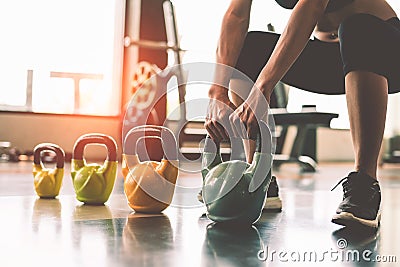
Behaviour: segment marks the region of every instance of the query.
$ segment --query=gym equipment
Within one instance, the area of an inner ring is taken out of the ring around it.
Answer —
[[[160,119],[155,109],[154,110],[155,99],[158,99],[162,97],[160,93],[161,92],[157,92],[157,80],[152,77],[161,70],[155,65],[144,61],[139,63],[135,73],[134,74],[131,83],[131,92],[132,98],[131,100],[132,104],[127,107],[125,117],[129,123],[140,125],[144,125],[148,122],[159,125],[160,123]]]
[[[64,166],[65,154],[62,148],[55,144],[49,143],[41,143],[34,148],[34,157],[33,168],[34,184],[35,190],[38,196],[42,198],[55,198],[59,194],[64,174]],[[56,155],[56,168],[45,168],[42,162],[42,157],[41,153],[44,151],[53,151]]]
[[[149,85],[144,83],[161,70],[157,67],[157,65],[144,61],[140,62],[139,62],[136,70],[133,76],[131,83],[131,94],[134,95],[141,87],[146,85],[148,86]],[[141,108],[144,109],[147,105],[146,101],[150,98],[152,98],[148,96],[153,96],[154,93],[149,90],[153,86],[149,86],[150,88],[146,87],[142,89],[146,89],[138,95],[139,101],[137,101],[140,105],[144,105],[145,106]],[[141,102],[146,102],[142,104],[141,103]]]
[[[176,180],[178,175],[178,149],[175,137],[171,130],[162,126],[150,125],[134,127],[127,134],[124,141],[123,150],[122,172],[124,177],[124,191],[128,201],[128,205],[137,212],[148,213],[159,213],[169,206],[172,200],[174,193]],[[164,157],[161,162],[146,160],[140,161],[137,151],[137,146],[139,141],[150,138],[157,139],[161,141]]]
[[[1,141],[0,144],[0,162],[8,162],[10,159],[9,151],[11,146],[11,143],[7,141]]]
[[[165,125],[165,114],[158,114],[155,105],[160,104],[167,93],[167,83],[172,77],[176,77],[178,84],[180,118],[179,119],[176,127],[169,127],[178,137],[177,129],[182,129],[186,122],[186,110],[185,101],[186,87],[185,89],[186,79],[182,65],[181,52],[185,51],[180,48],[176,22],[174,7],[171,1],[168,0],[163,2],[163,8],[167,38],[167,42],[136,39],[130,36],[124,37],[124,45],[127,49],[132,46],[137,47],[149,48],[158,50],[173,51],[174,59],[173,67],[169,67],[162,71],[154,64],[149,63],[145,61],[139,62],[130,82],[130,101],[126,108],[126,112],[123,122],[123,134],[122,138],[124,139],[128,131],[137,126],[146,125]],[[164,105],[161,109],[167,109]]]
[[[5,141],[0,141],[0,162],[16,162],[20,161],[21,152],[15,147],[13,147],[11,146],[11,142]]]
[[[395,135],[391,137],[390,137],[388,141],[388,147],[386,152],[385,150],[387,149],[383,148],[384,155],[381,166],[384,163],[399,163],[400,161],[400,137],[399,135]]]
[[[235,159],[223,162],[219,150],[219,144],[215,144],[210,137],[207,136],[204,147],[202,166],[203,184],[202,193],[204,202],[207,208],[207,217],[216,222],[228,222],[238,224],[253,224],[259,219],[264,205],[267,190],[271,179],[272,155],[272,137],[269,128],[265,123],[260,121],[260,133],[256,141],[256,149],[252,163],[248,164],[246,161]],[[237,154],[239,142],[231,142],[232,152]]]
[[[301,172],[315,172],[317,168],[316,145],[316,129],[323,127],[329,128],[332,119],[336,118],[340,115],[334,113],[322,112],[318,112],[314,106],[303,105],[302,111],[296,112],[288,112],[286,108],[272,108],[271,111],[275,121],[275,125],[281,127],[281,129],[277,144],[276,153],[274,156],[274,167],[279,168],[282,164],[289,163],[297,163],[300,167]],[[291,149],[290,153],[286,155],[282,153],[284,144],[287,139],[287,134],[290,127],[295,127],[297,131]]]
[[[74,145],[71,166],[71,174],[77,199],[85,204],[98,205],[104,204],[108,199],[113,189],[117,173],[118,164],[117,159],[117,146],[115,141],[112,137],[102,134],[95,134],[85,134],[78,138]],[[107,158],[103,164],[101,165],[94,163],[88,165],[83,157],[85,146],[89,144],[98,144],[105,145],[108,151]]]
[[[164,119],[162,115],[158,114],[155,108],[156,104],[164,97],[167,92],[167,83],[172,77],[176,75],[176,68],[172,68],[162,72],[156,65],[144,61],[139,63],[138,67],[133,75],[131,83],[131,92],[132,96],[129,105],[127,105],[124,119],[123,136],[125,136],[128,130],[134,127],[148,124],[155,125],[161,125],[164,123]]]

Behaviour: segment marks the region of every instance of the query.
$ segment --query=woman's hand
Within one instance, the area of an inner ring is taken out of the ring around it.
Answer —
[[[234,136],[239,137],[246,139],[256,140],[259,133],[259,127],[258,123],[260,120],[267,121],[268,109],[269,109],[270,93],[265,94],[254,85],[247,99],[231,114],[229,118],[232,128]]]
[[[229,140],[229,136],[233,137],[232,136],[232,132],[229,120],[229,117],[236,108],[234,104],[230,100],[228,94],[228,89],[215,85],[210,88],[209,95],[210,99],[209,104],[205,121],[205,127],[211,137],[215,142],[219,142],[223,140]]]

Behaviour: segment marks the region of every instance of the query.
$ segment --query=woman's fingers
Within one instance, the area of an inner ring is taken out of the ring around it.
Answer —
[[[256,140],[258,135],[259,135],[260,131],[257,119],[253,118],[248,121],[247,130],[247,134],[248,138],[252,140]]]
[[[243,139],[247,139],[256,140],[259,133],[258,119],[249,106],[245,104],[243,104],[236,110],[231,115],[229,119],[234,133],[234,137],[239,137]]]
[[[258,120],[262,119],[266,112],[265,108],[269,107],[259,103],[260,98],[250,98],[237,108],[229,100],[210,99],[205,126],[206,129],[212,138],[216,141],[228,140],[232,137],[236,137],[246,139],[256,140],[259,133],[259,129]]]
[[[228,102],[221,101],[217,99],[210,99],[205,125],[206,129],[212,138],[217,141],[228,140],[232,132],[229,121],[229,116],[233,111],[232,107],[233,105],[228,99]]]
[[[244,139],[246,139],[246,131],[245,120],[243,119],[243,115],[239,109],[242,107],[240,107],[232,113],[229,118],[230,123],[233,131],[234,137],[238,137]]]
[[[207,131],[210,135],[212,139],[219,142],[225,140],[229,140],[229,138],[223,127],[217,122],[213,120],[210,120],[210,122],[205,124],[205,127]]]
[[[210,136],[214,141],[218,142],[220,141],[220,137],[217,130],[215,129],[213,123],[212,125],[211,120],[207,119],[204,125],[205,127],[205,128]]]
[[[229,138],[225,130],[225,129],[221,123],[215,119],[212,119],[211,122],[213,126],[214,131],[217,132],[218,136],[222,139],[220,140],[228,140]]]

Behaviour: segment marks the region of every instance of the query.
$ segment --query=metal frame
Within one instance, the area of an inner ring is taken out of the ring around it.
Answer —
[[[156,41],[140,39],[129,36],[125,36],[124,41],[124,46],[127,48],[132,46],[136,47],[140,47],[161,50],[169,51],[173,51],[174,57],[174,65],[177,67],[172,70],[178,70],[173,72],[170,77],[174,76],[177,78],[178,86],[179,99],[180,109],[180,118],[178,122],[177,130],[173,132],[177,136],[181,130],[185,127],[186,121],[186,107],[185,103],[186,89],[186,76],[182,67],[182,63],[181,52],[184,52],[186,50],[181,49],[180,45],[176,21],[176,16],[173,4],[170,0],[165,0],[163,4],[164,17],[167,37],[167,42],[161,41]]]

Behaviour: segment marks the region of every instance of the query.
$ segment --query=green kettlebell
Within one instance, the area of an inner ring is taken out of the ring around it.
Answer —
[[[62,148],[55,144],[49,143],[41,143],[34,148],[34,157],[33,168],[34,184],[35,190],[38,196],[42,198],[54,198],[59,195],[61,187],[64,174],[64,164],[65,154]],[[56,167],[51,169],[49,168],[45,168],[41,160],[41,151],[53,151],[56,155]]]
[[[266,197],[266,193],[271,179],[272,153],[272,137],[269,128],[264,122],[260,122],[260,133],[256,141],[256,149],[251,165],[243,160],[235,159],[223,162],[219,150],[219,144],[215,144],[212,139],[207,136],[202,157],[202,171],[203,179],[202,196],[207,208],[207,217],[216,222],[228,222],[240,224],[253,224],[260,218]],[[240,142],[235,141],[231,143],[232,154],[239,155],[238,151]]]
[[[102,134],[84,134],[75,143],[73,151],[73,155],[71,165],[71,173],[73,184],[77,199],[85,204],[98,205],[104,204],[108,199],[113,189],[116,178],[118,165],[117,158],[117,146],[115,141],[112,137]],[[88,165],[83,157],[85,146],[89,144],[98,144],[105,145],[108,151],[106,160],[103,165],[101,165],[94,163]]]

